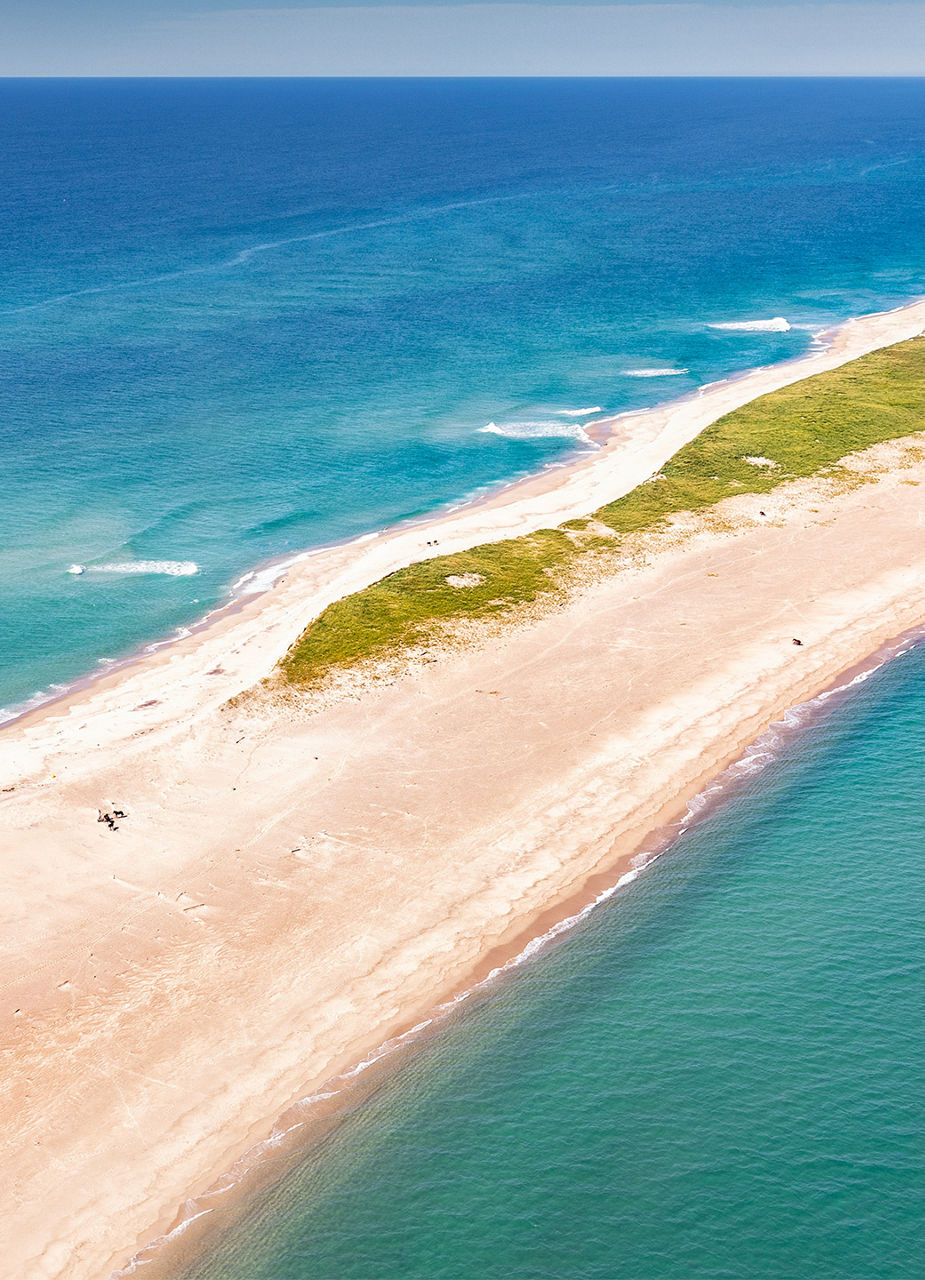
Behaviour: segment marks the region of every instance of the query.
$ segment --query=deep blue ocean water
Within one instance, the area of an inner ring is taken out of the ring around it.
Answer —
[[[0,82],[0,706],[11,706],[200,617],[258,562],[423,513],[567,456],[586,416],[562,411],[635,409],[753,365],[800,354],[819,326],[925,294],[925,81],[611,82]],[[925,649],[883,670],[814,728],[787,739],[779,757],[616,899],[454,1021],[265,1196],[188,1280],[813,1280],[919,1280],[925,1273],[925,863]],[[788,331],[709,326],[781,316]]]
[[[776,756],[630,885],[472,1006],[355,1110],[275,1190],[252,1201],[246,1216],[185,1280],[921,1280],[925,1263],[925,645],[893,661],[838,705],[778,738]]]
[[[418,515],[557,460],[579,446],[580,409],[626,410],[689,391],[703,382],[805,350],[815,327],[925,294],[921,208],[925,202],[925,83],[920,81],[2,82],[0,97],[0,706],[11,706],[203,616],[245,571],[267,559]],[[783,316],[795,326],[787,332],[712,329],[709,324]],[[631,376],[651,368],[684,370],[667,378]]]

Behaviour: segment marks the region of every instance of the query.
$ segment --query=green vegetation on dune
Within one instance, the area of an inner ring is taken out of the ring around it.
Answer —
[[[544,530],[532,535],[415,563],[384,578],[369,587],[332,604],[311,624],[284,660],[283,672],[289,683],[314,684],[333,668],[384,655],[394,650],[424,644],[437,637],[442,623],[491,617],[519,605],[530,604],[553,585],[550,572],[564,564],[573,548],[570,539],[560,530]],[[447,578],[459,578],[463,585],[453,586]]]
[[[696,511],[740,493],[764,494],[786,481],[807,477],[837,464],[844,456],[879,442],[912,434],[925,426],[925,339],[919,338],[877,351],[832,371],[819,374],[759,398],[717,420],[669,460],[658,479],[641,486],[595,513],[595,518],[619,533],[635,532],[668,515],[683,511]],[[772,461],[774,466],[760,466],[745,460],[750,457]]]
[[[925,338],[917,338],[873,353],[830,372],[819,374],[760,398],[719,419],[669,460],[661,474],[590,516],[620,536],[640,532],[680,512],[702,510],[734,495],[767,493],[780,484],[830,469],[848,454],[885,440],[907,436],[925,428]],[[619,541],[597,537],[587,520],[573,520],[558,528],[413,564],[328,607],[303,633],[282,663],[281,676],[291,684],[316,685],[332,671],[431,642],[446,633],[447,624],[495,617],[530,604],[557,588],[567,568],[604,547],[619,546]]]

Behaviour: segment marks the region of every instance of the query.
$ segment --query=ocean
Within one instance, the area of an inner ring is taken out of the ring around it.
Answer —
[[[344,1110],[340,1124],[272,1191],[255,1197],[243,1218],[183,1280],[804,1280],[918,1280],[925,1272],[925,809],[925,644],[920,644],[838,698],[811,704],[776,728],[748,755],[726,800],[702,814],[656,863],[513,973],[498,979],[366,1100]]]
[[[582,427],[592,417],[641,408],[751,367],[805,353],[822,327],[924,295],[925,81],[0,82],[0,704],[8,713],[202,618],[264,562],[446,507],[589,448]],[[688,828],[665,857],[517,970],[468,1002],[233,1225],[183,1280],[888,1280],[925,1275],[925,1009],[921,997],[925,948],[925,801],[920,783],[925,712],[925,648],[918,647],[780,732],[724,801]]]
[[[819,327],[925,293],[921,214],[925,189],[925,85],[920,81],[526,81],[0,81],[0,708],[15,709],[203,618],[258,564],[443,508],[587,448],[582,429],[589,417],[645,407],[752,366],[805,352]]]

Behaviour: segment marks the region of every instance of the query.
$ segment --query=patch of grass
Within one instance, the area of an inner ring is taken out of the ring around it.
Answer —
[[[629,535],[657,525],[676,513],[701,511],[731,496],[768,493],[780,484],[830,470],[848,454],[885,440],[907,436],[925,428],[925,339],[919,338],[892,346],[760,398],[718,420],[677,453],[654,478],[585,519],[570,520],[559,528],[413,564],[328,607],[295,643],[280,667],[284,681],[305,686],[318,684],[332,671],[437,641],[452,623],[500,616],[554,592],[566,570],[580,558],[620,543],[593,534],[594,519],[619,535]],[[448,585],[447,576],[480,575],[481,583],[461,589]],[[773,460],[777,467],[757,466],[744,460],[749,456]]]
[[[925,339],[915,339],[880,350],[836,369],[770,393],[722,417],[670,459],[659,477],[595,512],[596,518],[619,533],[635,532],[678,512],[699,510],[738,493],[766,494],[783,482],[810,476],[835,465],[846,455],[879,442],[912,434],[925,428]],[[768,458],[779,464],[774,468],[756,466],[744,460],[749,456]]]
[[[290,683],[316,684],[333,669],[380,657],[394,651],[419,646],[439,639],[446,622],[491,617],[532,602],[556,589],[555,572],[575,550],[571,540],[559,530],[544,530],[529,536],[415,563],[328,607],[297,641],[283,663],[283,674]],[[448,585],[446,578],[476,575],[480,580],[477,585],[459,588]]]

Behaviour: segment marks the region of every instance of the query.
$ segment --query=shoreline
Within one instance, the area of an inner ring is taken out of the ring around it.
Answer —
[[[0,974],[15,1063],[4,1108],[6,1167],[16,1170],[17,1240],[2,1275],[96,1277],[169,1227],[184,1196],[198,1197],[310,1087],[342,1074],[446,997],[607,868],[628,870],[641,845],[777,717],[925,618],[908,564],[918,564],[922,497],[888,466],[879,484],[837,498],[839,528],[816,516],[812,487],[762,500],[774,519],[756,525],[750,499],[732,499],[740,526],[734,536],[708,530],[590,589],[563,610],[477,649],[311,710],[227,711],[228,697],[256,683],[324,604],[426,553],[424,531],[446,538],[433,555],[540,527],[634,487],[708,423],[741,402],[922,330],[925,302],[844,325],[832,347],[787,369],[771,365],[691,400],[639,414],[601,450],[462,513],[311,556],[270,590],[190,637],[0,729],[0,764],[14,787],[2,797],[9,878],[1,906],[8,944]],[[126,803],[130,817],[117,837],[95,823],[98,803]],[[356,902],[370,882],[378,886],[358,932]],[[780,638],[795,632],[808,638],[797,663]],[[77,1050],[90,1037],[106,1078]],[[127,1164],[124,1144],[138,1131],[147,1139]],[[601,689],[621,690],[602,721]],[[538,728],[547,713],[557,716],[553,738]]]
[[[919,621],[832,677],[826,685],[770,722],[759,735],[703,780],[701,789],[679,806],[674,806],[631,853],[625,854],[608,869],[595,871],[559,900],[552,902],[508,941],[488,952],[473,970],[435,1005],[421,1012],[342,1071],[316,1084],[307,1095],[294,1099],[273,1121],[269,1134],[241,1153],[232,1168],[216,1171],[212,1182],[200,1195],[188,1199],[163,1232],[111,1272],[111,1280],[123,1280],[142,1267],[150,1280],[168,1280],[178,1267],[187,1267],[206,1254],[216,1239],[245,1212],[251,1200],[278,1185],[308,1153],[412,1057],[439,1036],[450,1020],[477,1001],[489,999],[499,983],[515,979],[522,966],[532,962],[665,856],[688,831],[734,800],[754,771],[748,768],[752,750],[773,736],[784,741],[768,754],[773,758],[796,737],[818,730],[828,715],[850,700],[853,689],[900,656],[925,642],[925,612]],[[808,722],[786,724],[787,715],[807,711]]]
[[[811,331],[810,346],[802,354],[765,365],[753,366],[648,407],[590,419],[584,426],[591,443],[543,466],[540,470],[494,484],[484,492],[476,492],[423,515],[400,519],[379,529],[273,557],[244,572],[213,607],[197,619],[177,628],[172,634],[141,643],[119,658],[98,658],[98,666],[49,693],[41,689],[21,703],[2,709],[10,713],[0,720],[0,732],[40,715],[109,679],[145,663],[148,659],[198,636],[271,593],[287,575],[315,557],[355,548],[419,529],[433,530],[456,517],[488,507],[515,505],[522,492],[543,481],[585,469],[599,452],[618,440],[621,425],[695,404],[720,389],[734,387],[767,373],[796,371],[797,377],[774,382],[776,387],[812,374],[813,370],[799,372],[803,366],[829,355],[852,325],[916,312],[925,306],[925,298],[917,297],[894,308],[853,317],[833,326]],[[255,579],[265,579],[267,584],[256,590],[238,590]],[[565,519],[588,512],[569,512],[560,518]],[[511,529],[501,537],[517,536],[517,530]]]
[[[201,1195],[188,1199],[163,1234],[150,1241],[110,1274],[110,1280],[126,1280],[142,1267],[148,1280],[169,1280],[178,1267],[186,1268],[207,1255],[217,1238],[238,1222],[253,1200],[277,1187],[319,1143],[333,1132],[381,1086],[440,1035],[455,1016],[492,997],[500,983],[515,980],[523,967],[539,959],[560,939],[564,939],[662,858],[692,829],[735,800],[747,788],[748,780],[778,758],[788,745],[823,728],[827,719],[849,704],[855,689],[893,661],[925,643],[925,612],[921,620],[833,676],[829,683],[767,724],[758,736],[702,782],[702,787],[641,840],[636,852],[591,875],[581,884],[526,923],[510,941],[485,954],[471,973],[437,1004],[369,1050],[363,1058],[295,1100],[273,1121],[270,1134],[242,1153],[231,1169],[221,1171]],[[764,758],[757,768],[750,767],[757,756]]]

